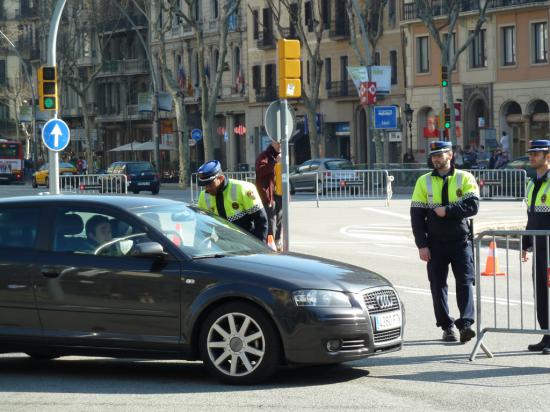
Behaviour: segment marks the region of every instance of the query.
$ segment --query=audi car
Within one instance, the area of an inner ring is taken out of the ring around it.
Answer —
[[[256,384],[272,376],[281,364],[336,364],[400,350],[403,342],[404,310],[398,294],[389,281],[368,269],[321,258],[294,253],[275,253],[264,244],[225,220],[178,201],[155,198],[71,195],[50,195],[1,199],[0,207],[0,353],[23,352],[36,359],[49,360],[69,355],[132,358],[202,360],[213,375],[230,384]]]

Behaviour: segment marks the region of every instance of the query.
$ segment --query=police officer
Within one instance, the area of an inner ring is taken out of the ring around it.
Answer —
[[[455,168],[451,161],[453,156],[451,142],[437,141],[430,144],[430,158],[435,170],[422,176],[417,180],[412,198],[410,213],[413,232],[421,260],[426,262],[437,326],[443,328],[443,340],[447,342],[457,341],[457,336],[452,325],[456,325],[460,332],[460,340],[463,344],[476,336],[471,326],[474,322],[474,307],[473,292],[474,270],[470,231],[467,219],[477,214],[479,206],[479,190],[475,178],[469,173]],[[449,314],[447,279],[450,263],[456,280],[456,292],[460,318],[455,321]]]
[[[528,152],[530,164],[536,171],[537,177],[529,182],[527,189],[528,220],[526,230],[550,230],[550,184],[549,180],[550,158],[550,140],[535,140],[530,142]],[[525,262],[528,258],[528,251],[535,247],[536,253],[535,271],[534,280],[536,284],[537,317],[541,329],[548,329],[548,296],[547,273],[547,247],[548,237],[536,236],[536,245],[532,245],[532,236],[524,236],[522,244],[522,257]],[[542,340],[536,344],[528,345],[528,351],[540,351],[544,354],[550,354],[550,335],[544,335]]]
[[[256,188],[252,183],[227,178],[223,175],[220,162],[216,160],[205,162],[198,170],[198,185],[206,188],[199,194],[198,207],[204,210],[215,214],[237,225],[263,241],[266,241],[268,228],[267,216]]]

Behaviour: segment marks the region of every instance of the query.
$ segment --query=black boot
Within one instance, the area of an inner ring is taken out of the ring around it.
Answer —
[[[550,354],[550,335],[544,335],[542,339],[539,343],[535,344],[528,345],[528,351],[536,352],[545,350],[546,348],[548,353],[544,353],[546,354]]]

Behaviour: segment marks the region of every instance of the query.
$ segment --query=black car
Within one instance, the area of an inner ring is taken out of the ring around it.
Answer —
[[[151,191],[153,195],[158,194],[160,189],[160,178],[152,163],[144,161],[122,161],[112,163],[107,170],[107,174],[122,174],[126,175],[127,181],[127,190],[137,194],[141,191]],[[107,190],[119,192],[116,187],[111,189]]]
[[[278,254],[232,224],[180,202],[164,199],[125,197],[56,196],[52,195],[3,199],[0,203],[0,352],[24,352],[34,358],[49,359],[67,355],[80,355],[137,358],[202,360],[213,374],[229,383],[256,383],[271,376],[281,364],[331,364],[354,360],[401,349],[403,333],[403,307],[396,291],[386,279],[366,269],[320,258],[292,253]]]

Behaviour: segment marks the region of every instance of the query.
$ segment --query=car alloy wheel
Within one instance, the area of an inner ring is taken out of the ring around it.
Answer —
[[[245,384],[258,383],[266,379],[275,372],[279,363],[280,348],[278,335],[270,319],[262,312],[254,306],[244,303],[235,302],[224,305],[214,311],[207,319],[201,332],[200,343],[201,355],[208,368],[218,377],[227,383],[236,384]]]
[[[33,188],[37,188],[38,186],[35,176],[34,178],[33,176],[32,181],[32,186]]]

